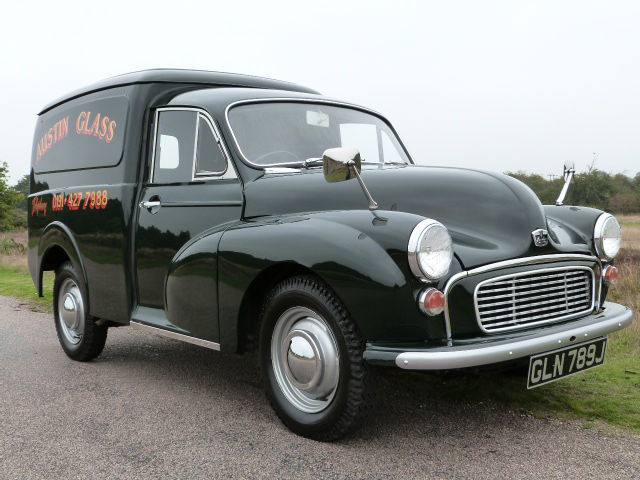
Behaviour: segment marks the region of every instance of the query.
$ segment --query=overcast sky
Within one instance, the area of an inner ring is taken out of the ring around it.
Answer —
[[[417,163],[484,168],[497,171],[522,170],[545,174],[560,173],[565,159],[576,161],[577,170],[586,169],[596,151],[598,169],[635,175],[640,169],[640,2],[589,1],[429,2],[327,1],[257,2],[229,1],[77,2],[60,0],[11,2],[3,7],[1,70],[0,159],[9,162],[12,183],[28,171],[35,116],[42,106],[67,92],[109,76],[136,70],[160,67],[192,68],[236,72],[277,78],[307,85],[325,94],[377,109],[391,120]]]

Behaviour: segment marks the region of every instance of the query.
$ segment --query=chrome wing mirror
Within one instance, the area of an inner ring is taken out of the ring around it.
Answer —
[[[360,174],[361,170],[361,157],[358,149],[349,147],[339,147],[337,148],[327,149],[323,154],[323,170],[326,181],[331,183],[349,180],[356,177],[369,203],[369,210],[376,210],[379,205],[375,202],[367,188]]]
[[[559,206],[563,205],[563,203],[567,194],[570,184],[574,177],[575,173],[575,162],[565,161],[563,173],[564,183],[563,187],[556,201],[556,205]]]

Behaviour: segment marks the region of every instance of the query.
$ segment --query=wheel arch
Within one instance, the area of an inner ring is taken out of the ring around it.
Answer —
[[[243,352],[256,351],[260,321],[260,313],[264,300],[270,292],[279,282],[297,275],[311,275],[326,283],[317,274],[307,267],[295,262],[289,261],[274,264],[261,271],[251,283],[244,294],[240,305],[238,319],[238,336],[237,352]]]
[[[49,224],[43,231],[38,247],[38,262],[36,279],[36,285],[39,297],[43,297],[43,275],[44,271],[55,271],[63,262],[70,261],[82,279],[84,291],[88,293],[88,281],[85,266],[76,240],[73,234],[69,228],[61,222],[56,221]]]

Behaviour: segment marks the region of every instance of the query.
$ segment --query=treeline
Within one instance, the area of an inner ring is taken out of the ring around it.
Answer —
[[[8,185],[8,165],[3,162],[0,165],[0,231],[19,230],[27,229],[27,198],[29,191],[29,176],[25,175],[16,185],[12,186]]]
[[[640,171],[633,179],[621,173],[613,175],[591,167],[587,172],[576,173],[564,203],[570,205],[588,206],[614,213],[623,214],[640,213]],[[564,183],[563,178],[546,179],[540,175],[521,172],[508,172],[509,175],[518,179],[528,185],[538,196],[543,204],[555,204]]]
[[[620,174],[612,175],[595,168],[591,168],[585,172],[576,174],[564,204],[588,206],[619,214],[631,214],[640,213],[640,172],[633,178]],[[29,176],[25,175],[13,186],[8,185],[8,167],[6,163],[0,163],[0,231],[27,229],[27,197],[29,193]],[[540,175],[521,172],[507,172],[512,176],[527,184],[538,196],[543,204],[554,204],[562,188],[564,182],[561,178],[547,179]]]

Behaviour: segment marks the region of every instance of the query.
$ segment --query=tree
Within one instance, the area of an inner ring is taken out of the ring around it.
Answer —
[[[610,175],[600,170],[593,168],[589,168],[587,172],[577,174],[574,178],[574,182],[569,192],[567,204],[587,206],[605,210],[614,191],[614,186]]]
[[[30,192],[30,178],[29,174],[25,174],[13,187],[14,190],[22,196],[22,198],[17,205],[17,207],[27,211],[27,198]]]
[[[2,162],[0,165],[0,230],[4,231],[13,228],[13,213],[12,211],[21,199],[21,195],[8,185],[7,181],[8,173],[8,166],[6,162]]]

